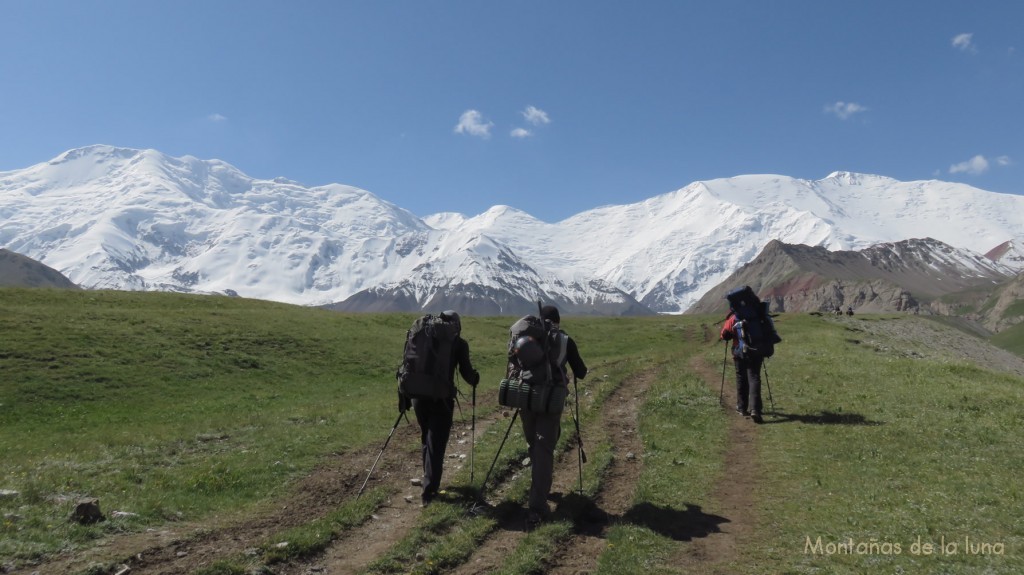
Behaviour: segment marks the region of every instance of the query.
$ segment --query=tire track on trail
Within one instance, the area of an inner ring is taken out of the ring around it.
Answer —
[[[288,495],[257,506],[241,515],[224,518],[214,517],[194,522],[170,523],[142,532],[111,536],[100,541],[93,547],[13,572],[19,574],[41,573],[63,575],[77,574],[88,564],[118,564],[129,569],[132,574],[166,575],[187,573],[234,555],[253,554],[253,550],[277,532],[323,516],[355,494],[363,478],[358,470],[367,470],[380,449],[367,446],[353,452],[331,455],[325,462],[287,489]],[[401,474],[402,463],[397,459],[381,466],[381,474]],[[406,426],[397,430],[392,443],[402,443],[414,437]]]
[[[576,440],[569,440],[557,458],[552,487],[552,499],[558,503],[553,514],[553,520],[572,520],[575,524],[575,532],[544,573],[577,573],[593,571],[598,556],[606,544],[603,535],[612,520],[626,512],[632,503],[636,483],[642,469],[641,456],[642,444],[638,431],[638,414],[647,390],[654,379],[654,374],[649,372],[619,383],[603,403],[597,421],[590,421],[583,430],[584,443],[594,445],[593,438],[599,437],[611,443],[612,462],[604,471],[597,496],[580,510],[578,504],[568,505],[569,498],[578,498],[579,472]],[[509,559],[525,536],[525,511],[521,506],[513,512],[500,517],[498,526],[463,565],[453,571],[454,575],[481,575],[495,571]],[[567,428],[563,419],[563,430],[575,434],[573,427]]]
[[[712,530],[704,537],[693,539],[676,554],[672,563],[686,571],[725,575],[733,572],[726,565],[741,558],[741,548],[755,531],[757,522],[755,493],[759,471],[757,454],[758,424],[734,412],[737,401],[733,370],[726,370],[723,383],[723,375],[699,355],[694,355],[689,365],[713,390],[718,387],[723,397],[723,408],[729,418],[727,444],[724,454],[722,476],[716,481],[709,505],[710,511],[727,519],[720,528]]]
[[[36,565],[31,565],[11,571],[10,575],[75,575],[90,565],[114,565],[112,573],[127,567],[132,575],[178,575],[206,567],[218,561],[249,556],[259,565],[258,547],[272,541],[276,534],[321,518],[355,498],[370,468],[380,452],[381,445],[376,443],[352,451],[328,456],[322,464],[287,488],[287,495],[230,517],[214,517],[194,522],[170,523],[143,532],[120,534],[104,538],[88,549],[60,555]],[[386,547],[398,540],[415,521],[419,511],[419,487],[410,492],[410,479],[422,475],[418,425],[410,413],[410,421],[398,427],[366,488],[384,487],[396,494],[367,521],[343,535],[342,540],[362,541],[351,548],[359,550],[372,535]],[[454,423],[449,453],[461,454],[458,443],[464,430],[468,437],[471,424],[456,419]],[[272,565],[272,572],[284,574],[295,564],[295,573],[302,573],[313,559]],[[490,414],[477,419],[478,436],[501,414]],[[408,503],[401,497],[402,493],[415,493],[414,503]]]
[[[628,512],[634,503],[636,487],[643,469],[642,457],[643,444],[639,429],[639,415],[648,391],[656,378],[656,371],[650,370],[643,373],[619,386],[606,401],[599,426],[607,431],[605,439],[611,444],[612,461],[602,476],[599,490],[593,501],[594,506],[575,521],[575,532],[552,560],[545,573],[559,575],[572,575],[596,571],[599,556],[607,547],[606,532]]]
[[[391,456],[404,459],[403,475],[385,477],[385,483],[397,493],[365,523],[347,531],[337,539],[322,553],[314,557],[273,565],[273,572],[277,575],[304,575],[308,573],[327,575],[349,575],[361,572],[371,563],[404,538],[416,525],[422,509],[420,505],[420,488],[411,485],[410,479],[422,476],[421,454],[418,445],[414,451]],[[472,428],[470,422],[456,419],[453,423],[452,432],[446,453],[445,476],[455,471],[454,462],[461,461],[467,466],[470,462],[472,443]],[[502,420],[501,410],[477,418],[476,427],[477,441],[493,425]],[[413,422],[415,441],[419,438],[419,427]],[[453,486],[447,485],[443,488],[450,491]],[[370,468],[368,463],[364,472]]]

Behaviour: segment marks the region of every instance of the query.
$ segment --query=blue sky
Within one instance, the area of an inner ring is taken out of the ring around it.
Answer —
[[[696,180],[766,173],[818,180],[837,170],[879,174],[903,180],[938,179],[967,183],[991,191],[1024,194],[1024,1],[645,1],[486,1],[40,0],[0,1],[0,171],[29,167],[77,146],[108,144],[225,161],[256,178],[286,177],[308,185],[341,183],[360,187],[421,216],[444,210],[477,214],[496,204],[508,204],[551,222],[600,205],[631,203],[678,189]]]

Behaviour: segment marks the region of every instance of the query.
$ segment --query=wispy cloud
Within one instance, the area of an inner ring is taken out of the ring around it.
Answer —
[[[549,115],[544,111],[534,106],[528,106],[526,109],[520,112],[526,122],[533,126],[541,126],[551,123]],[[511,138],[522,139],[531,137],[535,134],[531,129],[516,127],[510,133]]]
[[[227,117],[219,113],[213,113],[207,116],[207,120],[216,123],[226,122],[228,119]]]
[[[974,33],[962,33],[953,37],[952,42],[953,47],[965,52],[977,52],[972,40]]]
[[[836,103],[824,106],[824,111],[835,115],[842,120],[846,120],[859,113],[867,112],[868,108],[858,103],[838,101]]]
[[[533,106],[528,106],[525,110],[521,112],[526,121],[535,126],[549,124],[551,121],[547,113]]]
[[[479,111],[470,109],[466,111],[461,115],[458,123],[454,129],[454,133],[465,134],[485,138],[489,138],[493,123],[485,120]]]
[[[950,174],[964,173],[972,175],[979,175],[986,172],[994,165],[1000,167],[1010,166],[1012,162],[1008,156],[999,156],[990,160],[982,155],[976,155],[968,160],[955,164],[951,165],[949,169]]]

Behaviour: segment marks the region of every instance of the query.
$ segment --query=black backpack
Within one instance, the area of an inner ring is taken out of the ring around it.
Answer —
[[[744,358],[756,354],[769,359],[774,353],[774,346],[782,341],[775,328],[769,313],[769,302],[760,300],[749,285],[731,291],[725,296],[729,303],[731,312],[735,315],[734,334],[738,342],[733,350],[736,357]]]
[[[399,393],[410,399],[443,399],[455,395],[450,376],[451,360],[453,344],[459,332],[459,325],[453,321],[448,321],[439,315],[427,314],[417,319],[407,333],[402,362],[397,373]]]
[[[554,328],[549,322],[532,315],[528,315],[515,322],[509,330],[507,377],[500,383],[498,404],[543,413],[562,413],[567,393],[567,378],[563,369],[569,336]]]

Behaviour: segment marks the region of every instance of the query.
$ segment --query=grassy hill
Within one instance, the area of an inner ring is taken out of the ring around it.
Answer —
[[[14,572],[113,573],[127,563],[135,573],[301,573],[344,554],[343,572],[455,572],[489,560],[508,573],[584,570],[605,573],[634,573],[638,564],[651,573],[851,573],[872,572],[1017,573],[1024,570],[1024,493],[1019,479],[1024,469],[1024,373],[1018,359],[951,327],[909,315],[861,315],[851,318],[781,315],[776,322],[785,340],[769,363],[765,424],[757,426],[720,405],[724,347],[717,340],[716,317],[565,318],[564,326],[577,341],[592,375],[578,384],[588,463],[583,468],[583,496],[570,496],[577,477],[573,423],[565,413],[559,481],[568,486],[553,522],[528,535],[512,525],[530,475],[517,472],[525,448],[515,432],[501,453],[485,512],[472,501],[509,422],[495,402],[511,318],[464,318],[464,332],[483,381],[478,392],[475,470],[453,464],[444,478],[451,495],[423,511],[403,506],[409,468],[388,468],[360,500],[354,494],[397,416],[393,376],[411,314],[348,314],[233,298],[150,293],[0,289],[0,533],[0,566]],[[381,466],[416,465],[416,432],[403,423]],[[75,502],[82,497],[98,497],[108,520],[86,527],[67,521]],[[303,496],[328,503],[294,511],[283,521],[259,520]],[[355,538],[367,545],[385,539],[364,563],[336,550]],[[174,544],[132,539],[163,530],[176,532]],[[469,394],[456,417],[468,430]],[[1006,331],[1007,348],[1019,347],[1020,337]],[[328,469],[327,482],[309,480]],[[393,528],[379,528],[394,515]]]

